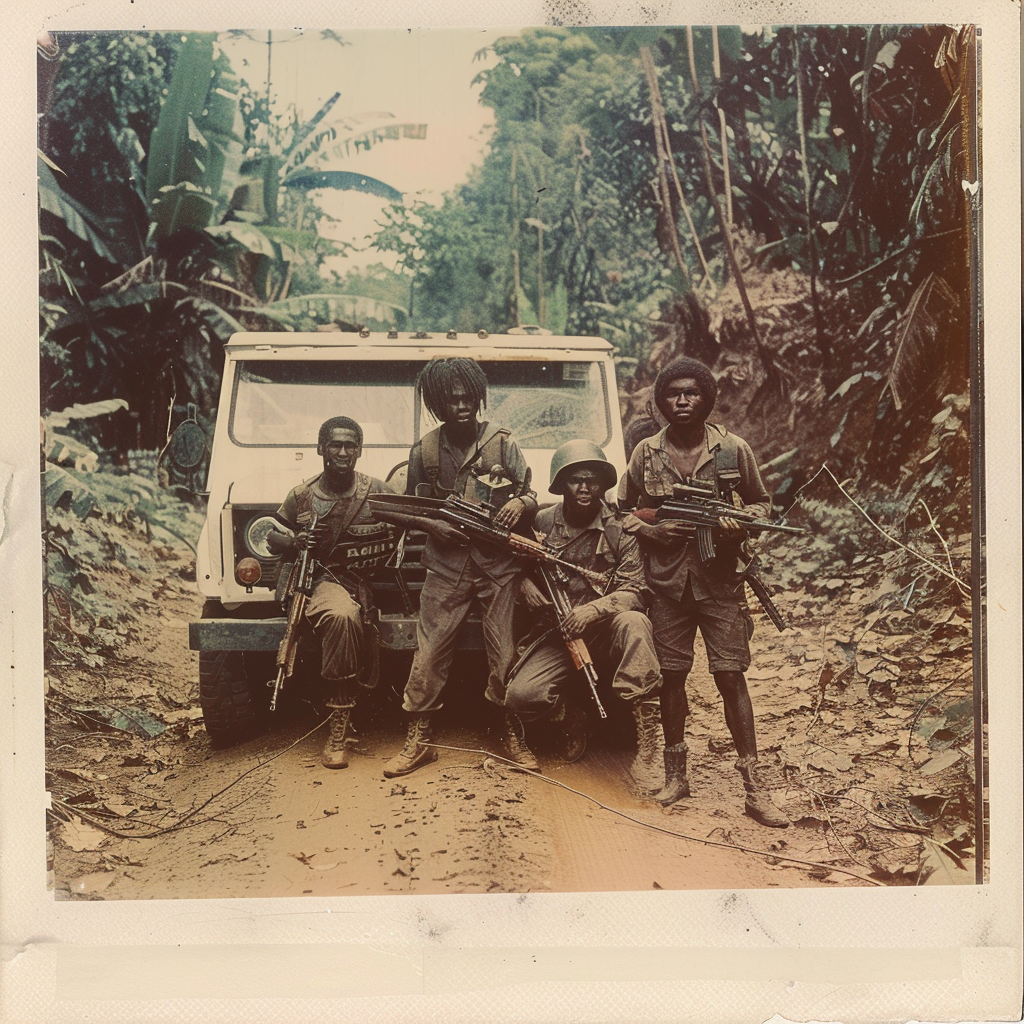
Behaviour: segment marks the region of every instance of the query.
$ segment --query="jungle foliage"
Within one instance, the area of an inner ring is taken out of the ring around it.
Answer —
[[[342,144],[352,156],[387,138],[417,138],[421,127],[334,116],[335,95],[308,120],[237,79],[214,34],[117,33],[67,36],[40,57],[40,304],[44,410],[93,398],[156,397],[106,444],[161,446],[166,436],[168,404],[196,403],[201,421],[215,410],[222,343],[236,329],[306,329],[331,324],[500,331],[518,323],[607,337],[619,348],[628,421],[643,419],[653,373],[682,350],[712,363],[722,385],[721,414],[755,441],[784,491],[827,456],[848,472],[890,474],[918,451],[945,396],[968,393],[977,193],[977,77],[973,29],[935,26],[831,26],[761,28],[528,29],[495,42],[490,65],[473,80],[496,122],[485,159],[440,205],[404,204],[390,185],[346,171],[316,171],[318,151]],[[342,251],[321,237],[320,188],[362,188],[391,200],[376,244],[397,256],[403,281],[383,269],[329,280],[323,262]]]
[[[495,42],[496,64],[477,76],[497,126],[483,165],[439,206],[391,207],[377,244],[398,254],[413,283],[417,324],[430,330],[498,328],[531,321],[555,332],[602,334],[619,347],[627,392],[626,420],[643,417],[649,386],[659,366],[681,350],[712,363],[724,386],[723,415],[760,445],[767,462],[802,444],[806,467],[830,457],[854,472],[881,458],[876,474],[894,473],[924,436],[943,395],[968,392],[974,222],[977,174],[974,28],[886,26],[765,27],[754,35],[732,28],[618,30],[537,28]],[[802,474],[781,471],[775,483],[791,488]]]
[[[346,169],[318,170],[310,162],[328,141],[354,156],[386,139],[421,136],[362,117],[330,120],[337,93],[307,121],[293,107],[276,114],[265,97],[237,79],[214,33],[91,33],[53,38],[39,49],[40,308],[42,404],[44,412],[99,394],[130,401],[132,422],[116,417],[98,427],[108,448],[162,447],[167,437],[169,411],[194,402],[207,422],[217,403],[223,344],[234,331],[299,327],[324,304],[319,293],[337,291],[319,274],[326,257],[342,251],[322,237],[317,227],[325,215],[311,192],[323,189],[362,190],[396,200],[400,194],[388,184]],[[295,303],[305,291],[311,301]]]

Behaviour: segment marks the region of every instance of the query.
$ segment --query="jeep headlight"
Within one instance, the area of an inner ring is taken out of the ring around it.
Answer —
[[[267,537],[271,531],[290,533],[274,517],[267,515],[262,515],[256,517],[247,524],[243,534],[245,546],[250,553],[258,558],[268,560],[277,557],[267,546]]]

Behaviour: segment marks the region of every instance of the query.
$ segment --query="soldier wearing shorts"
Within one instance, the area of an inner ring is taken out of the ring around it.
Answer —
[[[702,563],[692,526],[670,521],[650,525],[631,515],[624,526],[638,538],[647,557],[648,581],[652,594],[650,616],[663,677],[661,707],[665,744],[665,788],[655,796],[665,807],[690,795],[685,729],[688,707],[685,684],[694,659],[694,638],[699,627],[706,647],[711,671],[724,703],[725,716],[738,756],[736,764],[746,790],[745,813],[764,826],[786,827],[789,820],[773,805],[757,774],[757,748],[753,712],[744,674],[750,663],[749,641],[754,629],[744,595],[743,571],[747,562],[743,530],[733,518],[722,517],[716,537],[716,557]],[[655,383],[655,403],[669,425],[659,433],[637,444],[620,485],[620,504],[626,508],[655,508],[673,496],[673,486],[691,481],[713,485],[719,498],[736,500],[760,518],[769,515],[770,501],[748,443],[722,426],[707,421],[717,397],[717,384],[709,368],[695,359],[678,359],[661,371]]]

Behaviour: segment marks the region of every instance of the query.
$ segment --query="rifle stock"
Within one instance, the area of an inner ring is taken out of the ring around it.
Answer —
[[[275,712],[279,695],[286,681],[293,673],[297,654],[299,633],[309,595],[312,591],[313,579],[317,563],[308,544],[293,564],[285,593],[285,601],[288,605],[286,630],[277,651],[275,679],[269,681],[267,685],[273,689],[269,710]],[[314,511],[307,531],[311,537],[318,523],[318,516]]]
[[[538,567],[552,603],[557,623],[564,642],[576,668],[584,673],[593,700],[599,715],[602,719],[607,718],[607,713],[600,699],[597,689],[598,675],[588,648],[582,638],[569,635],[565,627],[565,620],[571,610],[571,606],[554,569],[543,563]]]
[[[369,504],[376,517],[403,527],[431,532],[431,520],[443,522],[458,529],[470,540],[510,550],[513,554],[569,569],[602,588],[609,582],[604,574],[587,569],[561,558],[553,551],[538,541],[495,525],[490,518],[491,510],[487,507],[452,495],[443,502],[421,499],[416,503],[395,501],[395,495],[370,495]]]

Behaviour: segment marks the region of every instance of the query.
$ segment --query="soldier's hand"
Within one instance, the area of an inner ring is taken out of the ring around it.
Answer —
[[[275,528],[270,530],[266,537],[266,544],[269,551],[274,555],[283,555],[294,551],[294,535]]]
[[[589,603],[573,609],[564,620],[563,627],[571,636],[578,637],[591,625],[598,620],[599,614]]]
[[[673,546],[692,538],[694,534],[694,526],[678,521],[668,520],[645,528],[642,534],[645,538],[661,546]]]
[[[324,522],[318,522],[315,529],[311,531],[307,528],[300,530],[295,537],[295,546],[298,551],[311,550],[315,549],[322,541],[325,535],[328,525]]]
[[[527,606],[534,609],[538,609],[549,606],[551,604],[550,600],[530,578],[524,578],[520,585],[520,595]]]
[[[731,534],[737,536],[744,532],[743,526],[737,519],[727,516],[719,517],[719,526],[722,531],[727,534]]]
[[[508,528],[514,527],[521,517],[527,505],[519,498],[512,498],[495,513],[492,521],[497,525]]]

